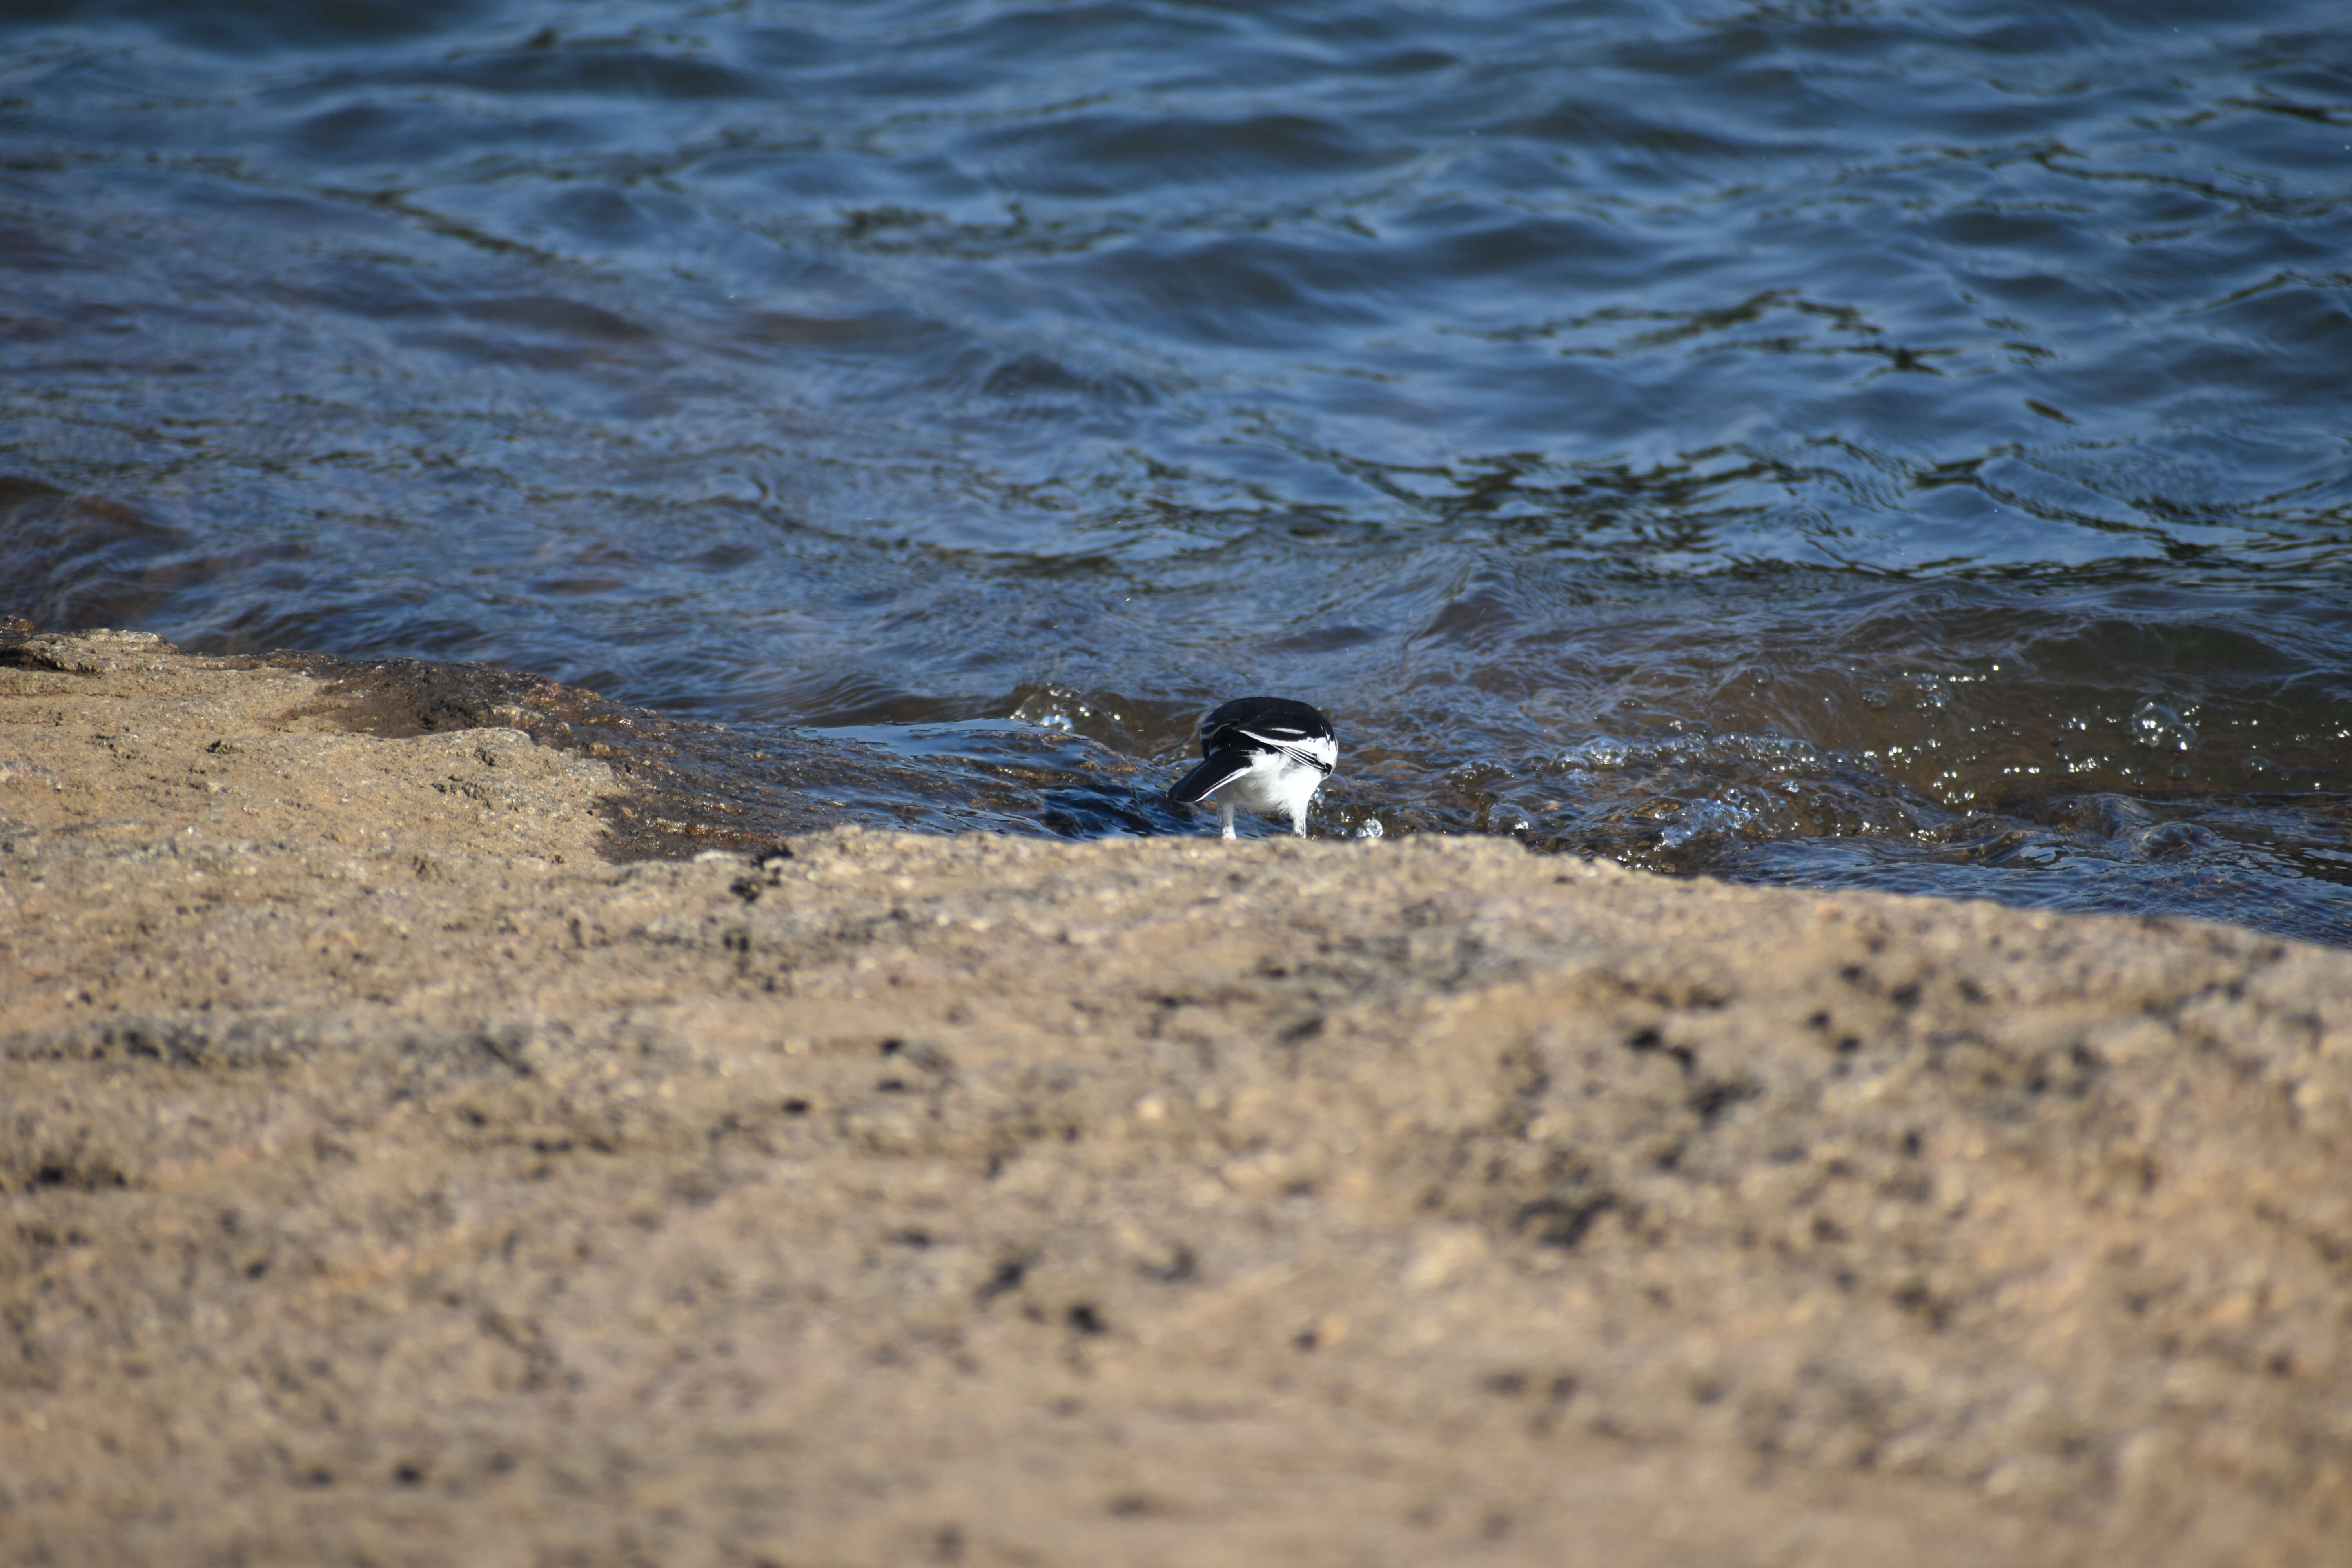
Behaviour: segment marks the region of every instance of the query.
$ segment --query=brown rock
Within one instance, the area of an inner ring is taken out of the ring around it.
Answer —
[[[12,1562],[1318,1563],[2342,1563],[2352,1517],[2352,956],[2198,924],[2069,919],[1984,906],[1674,882],[1481,841],[1082,843],[825,830],[770,853],[617,866],[603,858],[635,775],[509,727],[351,734],[352,688],[296,667],[193,658],[122,633],[15,642],[0,693],[0,1555]]]

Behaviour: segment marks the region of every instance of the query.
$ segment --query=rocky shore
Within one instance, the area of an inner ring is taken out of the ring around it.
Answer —
[[[190,657],[138,634],[0,637],[0,1559],[12,1563],[1538,1564],[2341,1563],[2352,1537],[2352,956],[2196,923],[2063,918],[1981,905],[1671,881],[1487,841],[1072,841],[878,832],[852,799],[866,753],[813,743],[743,777],[698,763],[700,730],[496,671]]]

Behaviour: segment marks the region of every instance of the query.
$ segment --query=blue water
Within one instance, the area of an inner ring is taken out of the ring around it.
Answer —
[[[1299,695],[1333,714],[1346,751],[1319,830],[1485,831],[1674,870],[2201,916],[2352,943],[2352,26],[2339,0],[2243,5],[1091,4],[5,2],[0,35],[0,614],[149,627],[190,646],[493,659],[686,715],[840,729],[1015,720],[1074,731],[1172,778],[1202,708],[1244,691]]]

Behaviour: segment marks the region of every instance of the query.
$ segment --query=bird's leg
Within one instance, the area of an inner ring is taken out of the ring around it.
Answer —
[[[1230,804],[1225,804],[1221,806],[1222,821],[1222,837],[1228,840],[1235,839],[1236,836],[1234,824],[1234,807]]]
[[[1306,820],[1306,806],[1302,805],[1296,808],[1293,814],[1293,828],[1294,836],[1303,838],[1307,837]]]

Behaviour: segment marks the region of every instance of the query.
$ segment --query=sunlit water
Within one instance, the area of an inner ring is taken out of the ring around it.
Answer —
[[[49,625],[136,624],[201,648],[304,647],[496,660],[688,715],[838,729],[948,764],[1001,745],[1004,720],[1072,731],[1174,777],[1203,707],[1248,691],[1306,697],[1334,715],[1345,752],[1318,828],[1506,832],[1549,848],[1771,882],[1885,887],[2071,908],[2184,912],[2352,943],[2352,29],[2342,3],[2029,5],[887,3],[16,0],[0,14],[0,609]]]

